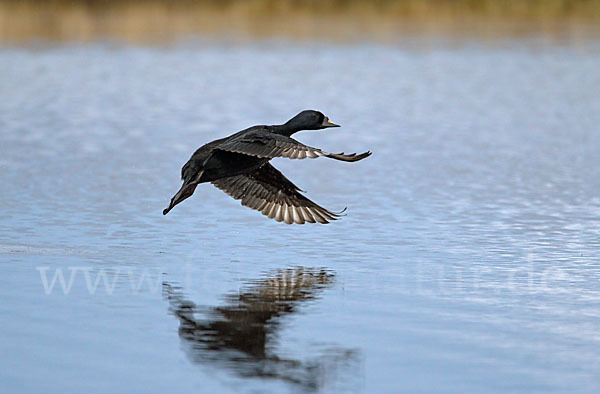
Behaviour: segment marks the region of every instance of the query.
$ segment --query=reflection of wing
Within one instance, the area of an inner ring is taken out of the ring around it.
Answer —
[[[334,275],[330,272],[323,270],[304,269],[302,266],[296,268],[276,271],[267,278],[254,282],[252,287],[245,289],[240,295],[235,298],[249,305],[266,304],[271,304],[275,307],[285,304],[312,298],[315,292],[323,287],[332,283]],[[288,307],[284,307],[282,311],[290,309]]]
[[[211,307],[203,318],[196,317],[199,311],[196,305],[182,297],[180,289],[163,282],[163,291],[170,304],[170,309],[180,322],[179,335],[186,345],[185,348],[193,362],[219,366],[232,370],[239,375],[248,378],[276,379],[303,387],[307,391],[314,392],[327,380],[331,380],[331,374],[325,379],[320,374],[337,370],[351,361],[357,361],[357,352],[351,349],[333,348],[329,347],[320,351],[306,360],[282,357],[275,353],[277,347],[274,343],[281,318],[295,313],[301,302],[316,298],[319,291],[332,283],[335,274],[327,270],[298,267],[292,269],[278,270],[269,275],[254,282],[234,294],[227,295],[225,306]]]
[[[214,185],[235,199],[240,200],[242,205],[254,209],[279,222],[303,224],[307,222],[313,223],[317,221],[324,224],[331,220],[336,220],[340,215],[331,212],[313,202],[301,194],[299,188],[290,181],[274,167],[268,163],[247,174],[224,178],[212,181]]]
[[[359,155],[355,153],[347,155],[343,153],[337,154],[328,153],[316,148],[305,145],[292,138],[266,131],[257,131],[248,133],[221,144],[218,149],[264,158],[286,157],[292,159],[316,158],[322,156],[331,158],[343,161],[352,162],[358,161],[369,156],[372,152],[366,152]]]

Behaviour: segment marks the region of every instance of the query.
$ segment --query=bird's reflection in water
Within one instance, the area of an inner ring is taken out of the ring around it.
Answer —
[[[168,283],[163,283],[163,291],[170,304],[170,310],[180,321],[179,334],[192,361],[198,363],[207,363],[231,369],[240,376],[247,378],[277,379],[294,385],[305,390],[313,391],[324,385],[337,384],[341,373],[346,372],[356,380],[356,368],[360,366],[360,353],[356,350],[331,347],[321,350],[307,359],[297,359],[278,356],[276,334],[284,317],[295,313],[303,302],[316,298],[319,292],[333,283],[335,274],[328,270],[296,267],[288,269],[275,271],[241,289],[239,293],[225,295],[226,305],[201,310],[192,302],[185,299],[180,288]]]

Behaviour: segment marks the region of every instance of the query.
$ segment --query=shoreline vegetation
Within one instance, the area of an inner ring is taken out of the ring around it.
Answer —
[[[14,44],[40,39],[54,41],[91,41],[101,39],[112,39],[143,43],[171,41],[183,36],[228,37],[242,39],[277,37],[297,39],[362,40],[391,41],[406,35],[442,37],[501,37],[541,35],[567,40],[600,35],[600,0],[314,0],[125,0],[121,1],[101,0],[0,0],[0,43]]]

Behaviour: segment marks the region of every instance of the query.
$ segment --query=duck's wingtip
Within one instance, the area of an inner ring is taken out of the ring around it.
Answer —
[[[331,212],[337,217],[341,217],[346,216],[345,212],[347,211],[347,207],[344,207],[341,211],[337,212]]]
[[[353,153],[355,154],[349,155],[352,156],[352,160],[350,161],[359,161],[368,157],[372,155],[372,152],[370,151],[366,151],[366,152],[359,154]]]

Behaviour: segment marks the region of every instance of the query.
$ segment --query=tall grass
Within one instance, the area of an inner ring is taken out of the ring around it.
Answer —
[[[61,40],[85,40],[108,37],[137,41],[166,39],[187,34],[253,36],[325,37],[348,39],[392,37],[403,32],[446,34],[518,34],[543,31],[577,32],[581,30],[594,31],[600,24],[600,0],[335,0],[85,0],[0,0],[0,42],[12,42],[39,37]]]

